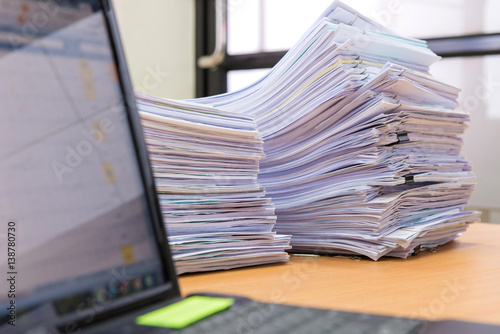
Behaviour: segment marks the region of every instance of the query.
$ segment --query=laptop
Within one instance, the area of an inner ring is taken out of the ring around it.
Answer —
[[[197,295],[211,301],[225,301],[217,312],[183,327],[157,325],[138,320],[154,311],[172,309],[187,299],[181,297],[174,266],[167,239],[132,89],[110,1],[93,0],[1,0],[0,6],[0,244],[2,249],[0,259],[0,332],[37,334],[58,333],[334,333],[499,333],[499,327],[450,321],[434,322],[262,303],[236,296]],[[178,311],[178,316],[185,317],[198,310],[198,306]]]

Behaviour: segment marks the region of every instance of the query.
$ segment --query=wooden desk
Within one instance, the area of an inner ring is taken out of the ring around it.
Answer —
[[[500,324],[500,225],[484,224],[474,224],[456,241],[443,246],[435,253],[425,252],[406,260],[398,259],[383,259],[376,262],[364,259],[358,261],[350,259],[323,256],[319,257],[305,257],[291,256],[291,261],[285,264],[268,265],[210,273],[185,275],[180,277],[180,284],[183,295],[202,291],[248,296],[255,300],[359,312],[415,317],[432,320],[443,319],[453,319]]]

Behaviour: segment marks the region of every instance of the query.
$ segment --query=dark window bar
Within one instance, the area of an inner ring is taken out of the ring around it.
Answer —
[[[500,54],[500,34],[491,34],[487,35],[476,35],[455,37],[427,39],[429,48],[442,57],[458,57],[479,56],[495,54]],[[272,67],[285,55],[286,51],[281,51],[277,52],[267,52],[241,55],[227,56],[222,66],[227,70],[253,69],[262,68],[268,68]]]
[[[452,37],[427,39],[427,41],[429,48],[442,57],[459,57],[482,56],[496,54],[500,54],[500,33],[493,34],[471,35]]]

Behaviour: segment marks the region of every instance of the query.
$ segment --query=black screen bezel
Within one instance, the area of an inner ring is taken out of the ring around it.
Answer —
[[[85,317],[72,317],[63,319],[65,324],[69,320],[76,325],[83,327],[93,325],[108,318],[123,314],[128,311],[132,311],[144,306],[161,301],[170,300],[176,300],[180,298],[180,291],[174,264],[172,258],[162,214],[157,195],[156,188],[141,124],[135,100],[134,92],[128,69],[127,63],[112,2],[108,0],[98,0],[105,20],[106,28],[118,74],[120,87],[132,141],[142,183],[152,230],[154,235],[155,245],[160,258],[162,273],[165,281],[161,286],[154,289],[156,293],[152,294],[147,291],[135,294],[135,298],[125,304],[115,305],[96,313],[91,322]]]
[[[171,284],[171,291],[165,294],[165,297],[178,297],[180,294],[175,267],[172,258],[162,214],[159,202],[146,144],[144,139],[142,127],[135,99],[134,92],[129,73],[124,51],[119,33],[117,21],[114,12],[111,1],[107,0],[99,0],[103,9],[109,38],[115,62],[117,67],[121,91],[124,98],[124,102],[130,131],[132,138],[143,185],[145,195],[147,202],[157,247],[161,258],[163,273],[167,284]]]

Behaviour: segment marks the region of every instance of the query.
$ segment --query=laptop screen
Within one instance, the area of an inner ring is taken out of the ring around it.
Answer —
[[[49,303],[53,312],[60,316],[83,311],[96,305],[104,306],[165,283],[160,255],[155,238],[124,103],[117,69],[103,14],[98,1],[1,0],[0,5],[0,175],[0,306],[10,314]]]

